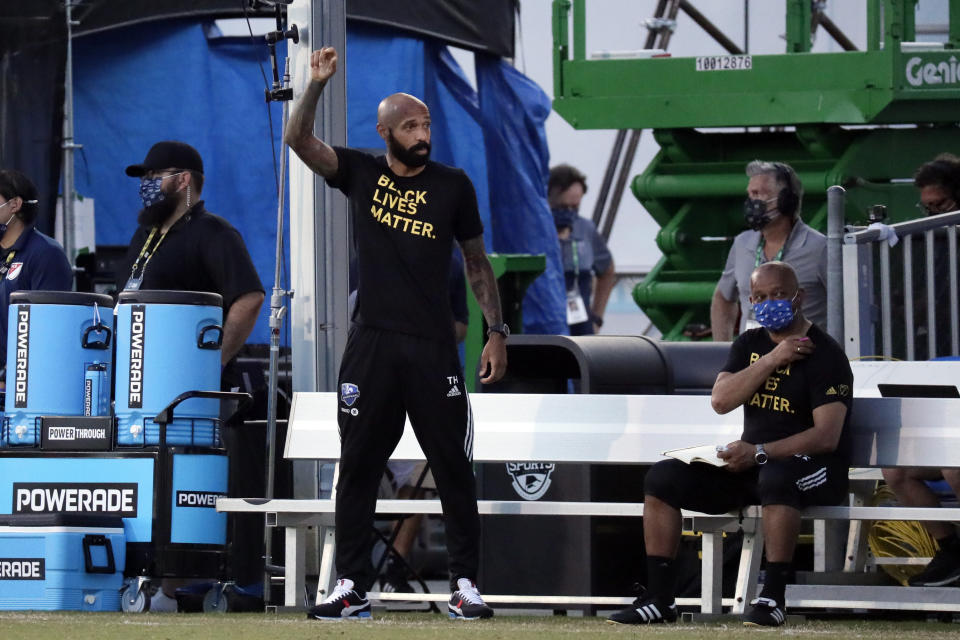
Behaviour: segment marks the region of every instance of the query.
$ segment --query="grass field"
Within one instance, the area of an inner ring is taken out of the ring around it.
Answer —
[[[668,640],[690,639],[719,640],[782,636],[827,640],[840,639],[941,639],[960,637],[960,625],[931,622],[850,621],[834,622],[814,621],[778,629],[747,629],[737,624],[679,624],[649,627],[629,627],[606,624],[602,617],[501,616],[489,621],[458,622],[430,613],[387,613],[378,615],[370,622],[321,622],[307,620],[303,614],[138,614],[55,612],[0,612],[0,640],[301,640],[323,638],[346,640],[388,639],[413,640],[457,639],[522,640],[537,638],[580,638],[585,640],[637,637]]]

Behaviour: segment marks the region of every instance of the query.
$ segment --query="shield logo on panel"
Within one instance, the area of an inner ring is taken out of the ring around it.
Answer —
[[[359,396],[359,390],[356,384],[350,383],[342,383],[340,393],[342,402],[349,407],[353,406]]]
[[[506,463],[506,469],[512,480],[512,486],[517,494],[525,500],[538,500],[545,494],[551,484],[551,475],[555,469],[555,463]]]

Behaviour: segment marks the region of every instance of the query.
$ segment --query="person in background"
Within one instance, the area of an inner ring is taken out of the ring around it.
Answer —
[[[935,215],[957,210],[960,202],[960,157],[945,153],[918,167],[913,181],[920,193],[918,206],[925,215]],[[941,501],[926,481],[945,480],[956,496],[960,496],[960,469],[902,468],[882,469],[884,480],[904,507],[940,507]],[[944,586],[960,581],[960,542],[954,522],[929,521],[922,523],[937,543],[939,549],[924,569],[907,580],[910,586]],[[945,246],[936,247],[934,256],[936,296],[939,303],[937,318],[937,352],[947,353],[949,348],[949,305],[943,304],[948,298],[949,267]],[[916,343],[919,351],[926,352],[925,330],[920,323]],[[934,238],[937,245],[945,245],[945,237]],[[915,309],[926,308],[919,298],[915,303]],[[920,249],[916,254],[924,255]]]
[[[10,296],[13,292],[27,290],[51,290],[68,291],[72,289],[73,277],[72,269],[63,249],[55,240],[36,230],[33,225],[39,212],[38,192],[31,180],[20,171],[5,169],[0,171],[0,314],[0,364],[5,374],[7,338],[7,321]]]
[[[239,390],[241,383],[236,356],[254,328],[265,294],[257,272],[241,235],[227,220],[208,211],[200,198],[205,179],[202,157],[194,147],[180,141],[160,141],[151,147],[142,163],[128,166],[125,174],[139,179],[139,193],[143,206],[137,217],[138,227],[131,239],[125,258],[117,272],[117,290],[169,290],[211,292],[221,295],[223,302],[223,335],[221,351],[221,390]],[[264,468],[264,442],[256,437],[253,431],[235,427],[240,419],[234,417],[221,432],[230,460],[229,491],[231,495],[250,496],[263,494],[263,475],[249,470]],[[255,518],[234,519],[230,537],[232,578],[240,585],[261,584],[263,572],[262,525]],[[152,611],[176,611],[175,591],[182,584],[166,578],[149,606]]]
[[[550,169],[548,187],[548,202],[553,214],[561,250],[567,294],[567,321],[571,335],[588,335],[597,333],[603,324],[604,313],[612,289],[616,281],[615,267],[612,256],[605,241],[591,221],[579,216],[579,208],[583,197],[587,190],[586,177],[571,165],[561,164]]]
[[[803,187],[793,168],[783,163],[754,160],[746,166],[748,200],[744,204],[745,221],[750,228],[737,235],[729,252],[725,267],[714,292],[710,312],[713,341],[731,341],[734,335],[759,326],[750,303],[750,277],[755,268],[769,261],[784,261],[793,267],[805,292],[804,312],[812,322],[826,330],[827,310],[826,237],[805,224],[801,218]]]

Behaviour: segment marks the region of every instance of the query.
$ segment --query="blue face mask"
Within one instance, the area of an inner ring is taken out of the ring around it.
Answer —
[[[183,171],[160,177],[154,178],[141,177],[139,192],[140,197],[144,207],[145,208],[165,200],[166,196],[161,189],[163,180],[169,178],[180,175]]]
[[[786,328],[793,322],[795,315],[791,299],[768,299],[753,305],[754,315],[758,323],[765,328],[771,331],[777,332]]]
[[[165,195],[161,190],[163,178],[150,178],[142,177],[139,189],[139,193],[144,209],[165,199]]]
[[[551,210],[555,221],[555,225],[558,229],[565,227],[572,227],[574,222],[578,216],[578,209],[568,207],[566,208],[556,208]]]

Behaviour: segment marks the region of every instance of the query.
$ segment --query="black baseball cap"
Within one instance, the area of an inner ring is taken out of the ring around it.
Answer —
[[[151,171],[173,168],[196,171],[202,174],[203,170],[202,158],[197,150],[188,144],[177,141],[162,141],[153,145],[148,152],[144,161],[140,164],[131,165],[126,168],[126,175],[133,177],[140,177]]]

